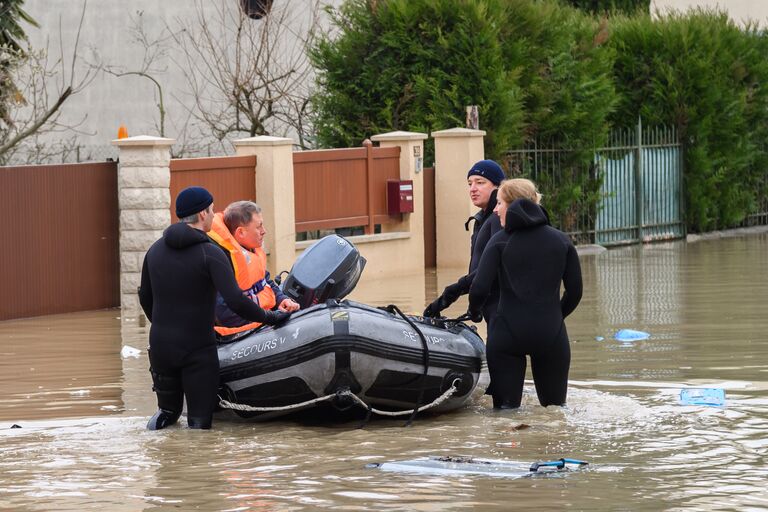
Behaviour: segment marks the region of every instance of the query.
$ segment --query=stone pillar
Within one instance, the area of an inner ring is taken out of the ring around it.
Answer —
[[[478,209],[473,206],[469,197],[466,176],[472,165],[478,161],[484,159],[483,137],[486,131],[461,128],[454,128],[431,133],[435,141],[435,199],[436,221],[436,252],[437,268],[467,268],[470,260],[470,234],[465,230],[464,225],[468,218],[476,213]]]
[[[413,180],[414,213],[408,214],[403,214],[403,222],[382,224],[382,232],[407,232],[411,234],[409,256],[419,270],[424,269],[424,213],[423,158],[424,154],[423,141],[428,137],[424,133],[401,131],[395,131],[372,136],[371,140],[379,143],[380,147],[400,146],[400,180]]]
[[[256,201],[263,209],[264,225],[267,231],[264,248],[268,255],[268,267],[273,276],[284,270],[290,270],[294,260],[296,239],[295,222],[293,154],[293,140],[289,138],[266,136],[260,136],[233,141],[237,156],[256,155]]]
[[[163,230],[169,226],[171,220],[170,209],[170,148],[176,140],[149,136],[137,136],[112,141],[119,149],[118,185],[120,268],[121,307],[124,314],[138,313],[140,309],[137,292],[144,255],[153,242],[162,236]]]

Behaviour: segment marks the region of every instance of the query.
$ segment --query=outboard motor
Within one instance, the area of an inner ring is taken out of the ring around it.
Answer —
[[[365,266],[366,262],[354,245],[341,236],[335,235],[330,235],[323,238],[305,250],[295,262],[289,274],[282,283],[282,289],[285,294],[297,302],[303,309],[315,304],[324,302],[328,299],[341,299],[350,293],[356,285]]]

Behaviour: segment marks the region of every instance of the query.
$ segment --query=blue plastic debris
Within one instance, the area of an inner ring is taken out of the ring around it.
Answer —
[[[635,341],[644,340],[650,338],[650,334],[646,332],[629,329],[622,329],[615,334],[614,338],[619,341]]]
[[[604,341],[604,337],[600,336],[596,336],[595,339],[595,340],[599,342]]]
[[[580,467],[588,465],[588,462],[575,459],[563,458],[555,461],[537,462],[533,463],[529,468],[531,472],[537,472],[543,468],[550,469],[554,469],[561,470],[566,468],[566,464],[572,464],[576,465]]]
[[[687,388],[680,391],[680,401],[682,405],[725,406],[725,391],[720,388]]]

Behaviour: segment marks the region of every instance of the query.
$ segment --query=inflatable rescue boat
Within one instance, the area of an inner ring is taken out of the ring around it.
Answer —
[[[395,306],[379,308],[343,299],[356,285],[366,262],[354,246],[343,237],[332,235],[315,243],[299,257],[282,285],[283,291],[302,306],[285,324],[223,338],[218,349],[220,364],[220,405],[246,418],[267,419],[322,405],[330,405],[341,411],[355,406],[380,415],[413,415],[418,411],[444,412],[458,408],[466,403],[476,388],[485,356],[484,344],[474,329],[462,322],[405,315]]]

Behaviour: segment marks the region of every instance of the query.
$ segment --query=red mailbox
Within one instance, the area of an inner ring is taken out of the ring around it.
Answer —
[[[388,214],[393,215],[403,213],[411,213],[414,211],[413,190],[413,180],[387,180],[387,206]]]

